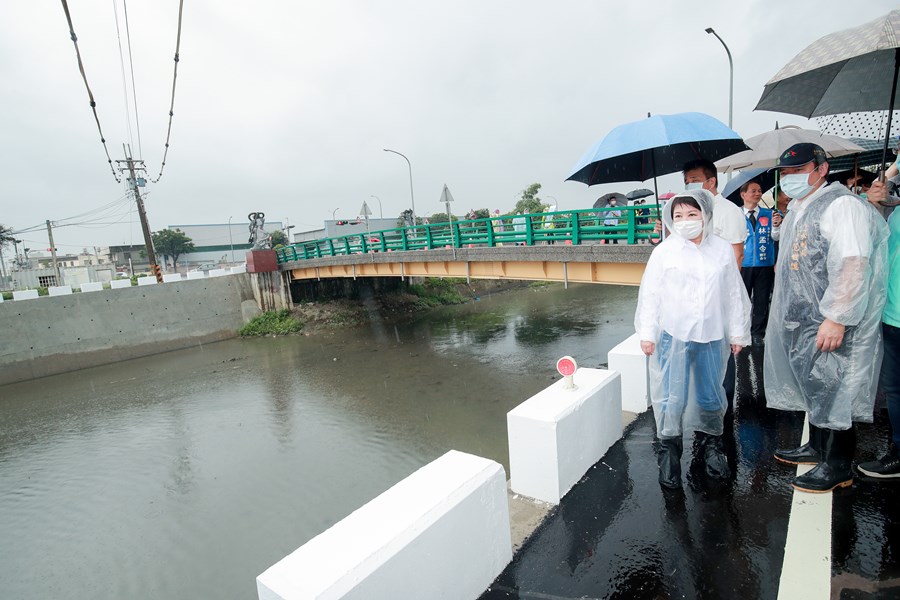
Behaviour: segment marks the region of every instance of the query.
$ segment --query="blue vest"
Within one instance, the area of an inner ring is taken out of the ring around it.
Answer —
[[[773,210],[757,206],[756,213],[757,224],[755,231],[750,221],[745,215],[746,226],[748,230],[748,236],[745,242],[742,267],[771,267],[775,265],[776,251],[775,244],[771,237]]]

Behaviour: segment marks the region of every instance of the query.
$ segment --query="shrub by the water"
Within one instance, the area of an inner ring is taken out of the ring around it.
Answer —
[[[254,318],[239,330],[240,336],[250,336],[281,335],[298,332],[302,329],[303,325],[301,321],[292,316],[290,310],[284,309],[283,310],[267,312],[261,314]]]
[[[423,284],[409,284],[408,291],[417,296],[428,306],[433,306],[457,304],[461,304],[466,302],[466,298],[459,292],[456,286],[461,281],[466,281],[453,278],[440,279],[442,278],[431,278],[424,280]]]

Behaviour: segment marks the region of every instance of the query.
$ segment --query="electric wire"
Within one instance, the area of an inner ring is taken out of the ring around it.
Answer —
[[[134,106],[135,122],[138,146],[138,153],[139,159],[143,159],[142,152],[142,146],[137,99],[137,95],[135,81],[133,60],[133,56],[130,37],[130,29],[128,17],[127,4],[126,0],[122,0],[123,2],[126,32],[126,36],[128,48],[130,70],[131,74],[132,90],[132,98]]]
[[[133,143],[128,91],[123,52],[117,6],[117,0],[112,0],[115,21],[120,62],[120,67],[122,80],[124,100],[124,104],[126,116],[126,126],[129,142]]]
[[[177,77],[177,72],[180,50],[180,42],[182,26],[183,4],[183,0],[179,0],[178,24],[177,27],[176,48],[174,58],[174,62],[172,90],[166,141],[164,147],[164,153],[159,174],[156,179],[151,181],[155,183],[161,179],[166,162],[167,155],[170,144],[170,139],[172,124]]]
[[[70,37],[74,44],[79,70],[85,85],[89,99],[89,104],[92,110],[104,150],[106,154],[111,171],[118,184],[122,182],[115,170],[102,130],[96,108],[96,103],[86,77],[85,71],[71,17],[68,5],[66,0],[61,0],[69,28],[70,33]]]

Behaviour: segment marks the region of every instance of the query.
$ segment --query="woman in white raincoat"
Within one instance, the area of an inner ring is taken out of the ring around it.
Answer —
[[[714,235],[711,223],[714,197],[705,190],[684,191],[669,201],[663,211],[664,225],[674,233],[653,250],[642,279],[635,319],[635,328],[640,337],[642,350],[649,358],[652,379],[651,396],[660,444],[658,459],[660,485],[674,489],[681,485],[681,459],[684,433],[696,432],[709,477],[724,479],[731,475],[722,445],[723,421],[728,402],[722,386],[729,352],[737,353],[750,342],[750,320],[751,306],[729,243]]]

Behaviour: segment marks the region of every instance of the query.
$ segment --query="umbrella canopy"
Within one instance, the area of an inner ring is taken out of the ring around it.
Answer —
[[[626,198],[629,200],[634,200],[647,197],[655,195],[653,191],[645,188],[633,190],[626,194]]]
[[[863,25],[830,34],[808,46],[784,66],[766,85],[755,109],[795,114],[809,118],[823,115],[888,109],[892,88],[891,74],[895,69],[896,50],[900,44],[900,10],[894,10],[884,16]],[[896,90],[897,83],[895,79],[893,85]]]
[[[671,191],[660,195],[659,198],[661,200],[667,200],[672,198],[676,196],[677,194]]]
[[[720,160],[716,162],[716,167],[722,172],[727,172],[739,170],[774,167],[778,158],[784,150],[797,143],[814,143],[822,147],[830,158],[863,152],[864,148],[844,138],[823,134],[817,131],[802,129],[795,126],[787,126],[749,138],[745,142],[753,149],[738,153]]]
[[[743,206],[743,201],[740,195],[740,188],[746,183],[753,181],[760,184],[763,193],[775,186],[776,171],[768,168],[757,168],[742,171],[730,181],[725,186],[722,191],[722,195],[739,206]]]
[[[577,181],[590,185],[624,181],[645,181],[654,177],[679,171],[686,162],[699,158],[715,160],[748,148],[738,134],[711,116],[701,113],[680,113],[672,115],[658,115],[616,127],[586,152],[574,167],[566,180]]]
[[[862,138],[849,138],[850,141],[864,148],[864,152],[856,154],[848,155],[833,160],[829,160],[830,169],[837,171],[841,170],[857,168],[867,166],[881,165],[883,152],[884,140],[877,140]],[[896,154],[889,151],[887,157],[890,162],[896,159]],[[896,149],[897,144],[897,138],[893,138],[891,142]]]
[[[595,201],[592,208],[602,208],[606,207],[611,199],[616,199],[617,203],[624,205],[627,199],[625,195],[617,192],[609,193],[602,196]]]
[[[755,109],[791,113],[809,118],[824,115],[868,111],[887,110],[887,124],[884,136],[883,156],[887,156],[887,139],[890,133],[900,70],[900,10],[894,10],[884,16],[863,25],[830,34],[811,44],[780,70],[766,85]]]

